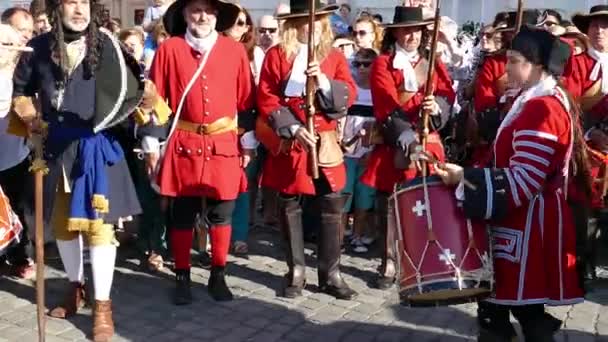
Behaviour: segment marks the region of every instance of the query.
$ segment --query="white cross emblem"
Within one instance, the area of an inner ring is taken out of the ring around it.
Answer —
[[[449,249],[444,249],[442,254],[439,254],[439,259],[440,261],[444,261],[446,265],[450,265],[451,264],[450,260],[451,261],[455,260],[455,254],[451,254],[451,250]]]
[[[423,216],[424,211],[426,210],[426,206],[421,203],[423,202],[419,201],[416,201],[416,205],[413,207],[412,208],[412,212],[416,213],[416,216],[419,217]]]

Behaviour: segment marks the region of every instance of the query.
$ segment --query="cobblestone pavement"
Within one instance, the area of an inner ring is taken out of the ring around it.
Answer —
[[[123,249],[120,253],[113,294],[116,341],[259,341],[263,342],[282,341],[405,341],[412,342],[435,341],[473,341],[476,330],[474,315],[476,304],[431,308],[409,308],[399,305],[395,290],[381,291],[370,288],[367,283],[373,278],[379,260],[352,256],[343,257],[342,270],[349,284],[361,293],[354,301],[341,301],[317,292],[315,286],[317,279],[315,267],[308,267],[308,286],[303,297],[293,300],[277,297],[286,267],[281,257],[278,233],[271,230],[257,229],[252,233],[249,259],[230,258],[228,282],[238,299],[228,303],[215,303],[207,295],[205,286],[210,272],[199,268],[193,268],[194,304],[184,307],[173,306],[169,300],[174,281],[170,272],[153,275],[141,271],[138,259],[128,250]],[[594,284],[595,290],[589,294],[587,302],[576,306],[551,309],[552,313],[565,321],[564,328],[557,337],[558,341],[581,342],[608,341],[608,269],[601,269],[600,275],[605,278]],[[35,294],[33,281],[21,281],[7,277],[0,279],[0,341],[36,341],[36,311],[33,302]],[[86,341],[91,327],[91,309],[85,309],[76,317],[68,321],[49,319],[47,325],[47,342]],[[60,302],[63,287],[67,284],[57,261],[47,267],[47,303],[49,307]],[[308,248],[309,266],[314,266],[314,258],[310,257],[312,251]]]

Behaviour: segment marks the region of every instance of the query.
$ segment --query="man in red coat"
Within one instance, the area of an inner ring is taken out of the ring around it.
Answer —
[[[362,183],[377,189],[376,210],[379,220],[379,227],[384,241],[381,270],[376,285],[380,290],[393,286],[396,275],[396,252],[394,248],[394,210],[389,198],[397,184],[408,181],[419,175],[417,168],[408,164],[407,153],[413,151],[417,141],[416,128],[420,111],[427,110],[432,113],[431,121],[435,129],[440,129],[448,119],[455,96],[450,77],[444,64],[438,60],[432,81],[435,95],[424,97],[424,91],[429,63],[422,43],[424,34],[428,34],[425,27],[433,21],[423,20],[422,8],[396,6],[393,24],[389,25],[382,44],[382,53],[373,63],[370,73],[370,83],[375,119],[384,127],[383,131],[384,141],[375,147],[371,154],[367,168],[361,179]],[[444,151],[437,133],[430,133],[427,148],[439,160],[444,160]],[[401,160],[403,165],[398,165],[397,159]]]
[[[606,115],[608,107],[608,76],[608,30],[608,5],[593,6],[588,15],[582,14],[575,15],[572,19],[577,28],[588,36],[589,45],[585,52],[575,56],[564,72],[563,79],[564,85],[580,105],[583,112],[582,119],[583,126],[586,130],[586,136],[591,167],[591,173],[594,180],[591,205],[581,200],[582,194],[576,187],[571,187],[569,202],[574,210],[577,223],[577,237],[579,264],[578,266],[582,276],[588,280],[595,277],[594,262],[596,249],[594,242],[597,231],[597,225],[588,222],[588,218],[592,216],[592,209],[598,210],[604,207],[605,186],[607,179],[605,154],[608,153],[608,140]]]
[[[345,185],[346,175],[342,152],[338,142],[337,120],[345,116],[355,97],[355,84],[352,78],[347,61],[341,52],[332,48],[331,30],[329,16],[338,6],[322,6],[319,1],[315,27],[316,61],[309,62],[307,57],[308,13],[308,1],[291,0],[290,13],[278,15],[278,19],[285,19],[283,26],[283,42],[268,51],[262,68],[257,97],[262,124],[256,131],[258,137],[270,150],[263,169],[262,184],[279,192],[279,217],[286,244],[286,258],[289,269],[284,295],[290,298],[301,296],[306,282],[301,202],[303,195],[312,195],[314,213],[320,216],[320,233],[318,239],[318,274],[320,290],[337,298],[349,300],[357,295],[342,278],[339,269],[341,249],[340,226],[345,199],[341,192]],[[306,120],[304,95],[307,75],[316,81],[314,126],[316,135],[310,134],[305,127]],[[318,147],[319,179],[312,179],[309,167],[309,151]]]
[[[172,132],[164,148],[164,156],[161,162],[157,178],[161,195],[171,198],[168,210],[171,247],[175,261],[176,283],[175,303],[179,305],[191,303],[190,282],[190,252],[195,224],[201,216],[209,227],[212,251],[212,267],[208,287],[210,295],[217,301],[231,300],[233,296],[226,284],[224,273],[231,235],[231,219],[237,195],[246,188],[246,184],[237,135],[237,112],[250,108],[252,101],[252,83],[248,57],[242,44],[217,33],[216,28],[217,16],[232,6],[219,0],[177,0],[167,11],[164,18],[165,27],[172,36],[159,47],[151,68],[150,77],[157,87],[159,94],[166,99],[174,114]],[[156,155],[152,152],[150,160],[153,167]]]
[[[477,72],[473,104],[478,127],[479,144],[474,148],[470,163],[475,166],[485,166],[491,162],[492,154],[492,144],[501,121],[510,108],[512,102],[520,91],[507,83],[505,67],[507,62],[506,49],[502,49],[492,54],[487,56]],[[516,28],[516,12],[501,12],[496,15],[493,25],[497,33],[502,34],[503,47],[509,46]],[[522,25],[538,25],[540,18],[540,12],[536,10],[524,10],[522,20]]]

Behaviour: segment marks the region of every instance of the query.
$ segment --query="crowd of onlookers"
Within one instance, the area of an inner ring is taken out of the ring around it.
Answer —
[[[343,4],[331,17],[331,23],[334,34],[334,47],[341,50],[351,65],[351,70],[358,87],[358,103],[371,105],[371,95],[369,89],[369,71],[373,61],[380,53],[383,36],[383,16],[364,9],[354,13],[349,4]],[[455,21],[447,17],[442,17],[439,38],[439,52],[450,73],[459,96],[453,112],[457,113],[465,104],[471,81],[483,56],[503,48],[501,34],[490,25],[482,27],[478,35],[474,36],[463,32]],[[374,201],[375,191],[359,182],[359,176],[365,170],[369,149],[346,150],[348,179],[345,191],[353,195],[344,208],[343,222],[348,249],[356,253],[367,253],[378,236],[375,227]],[[262,160],[265,152],[260,145],[257,160],[246,169],[251,189],[237,203],[233,221],[233,253],[244,256],[248,253],[248,231],[254,224],[277,225],[276,204],[276,194],[271,190],[258,187]],[[162,17],[172,0],[155,0],[145,11],[143,22],[139,26],[125,28],[117,18],[107,18],[101,25],[114,33],[140,63],[143,71],[149,70],[156,50],[169,36],[163,26]],[[10,91],[0,90],[0,134],[0,185],[19,211],[22,193],[19,186],[28,177],[29,149],[22,139],[6,134],[6,113],[10,104]],[[258,81],[265,52],[281,40],[281,23],[271,14],[263,15],[255,23],[247,10],[243,7],[236,20],[222,26],[226,28],[222,33],[244,44],[248,53],[254,78]],[[0,34],[0,41],[4,44],[26,44],[33,36],[49,32],[52,24],[44,11],[34,0],[30,9],[10,8],[2,13],[2,32],[7,32],[11,27],[11,34]],[[138,236],[143,240],[138,244],[149,268],[157,270],[162,268],[164,259],[168,256],[162,218],[152,223],[144,217],[160,216],[157,212],[148,211],[139,219]],[[34,271],[28,239],[23,239],[21,243],[6,254],[5,259],[11,268],[11,273],[21,277],[30,277]],[[558,12],[550,12],[545,24],[555,34],[575,33],[572,25],[562,20]],[[204,227],[200,227],[198,241],[202,262],[208,261]],[[148,183],[148,178],[133,167],[132,173],[136,183]],[[314,239],[314,223],[308,219],[306,237]],[[10,85],[11,75],[0,73],[0,83]],[[275,15],[288,10],[288,5],[280,4],[276,9]],[[418,0],[414,5],[428,5],[431,1]],[[127,158],[138,159],[137,149],[133,152]],[[345,126],[344,130],[347,135],[349,127]],[[154,196],[148,193],[141,196]]]

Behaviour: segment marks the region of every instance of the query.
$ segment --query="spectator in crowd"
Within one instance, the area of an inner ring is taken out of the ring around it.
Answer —
[[[47,14],[46,14],[44,5],[41,1],[37,0],[33,0],[30,4],[30,13],[32,14],[34,21],[34,34],[37,35],[45,33],[51,31],[51,26]]]
[[[349,28],[351,9],[350,5],[346,4],[341,4],[337,12],[332,14],[330,18],[332,29],[334,35],[344,35],[349,33]]]
[[[137,244],[142,257],[141,265],[145,267],[152,272],[162,271],[164,267],[164,258],[168,249],[165,237],[166,229],[164,217],[160,203],[160,197],[151,186],[143,160],[137,155],[142,151],[138,148],[142,143],[141,135],[142,127],[135,128],[134,122],[130,121],[127,133],[118,137],[123,148],[132,178],[136,187],[137,195],[144,213],[139,217],[137,235],[138,239]],[[145,68],[144,61],[144,31],[138,28],[122,29],[118,35],[119,40],[127,47],[136,60],[140,62],[143,74]]]
[[[161,20],[160,20],[166,11],[173,1],[171,0],[153,0],[153,5],[146,8],[142,24],[143,29],[147,33],[151,33],[155,27]]]
[[[373,49],[377,51],[380,49],[382,40],[382,27],[375,21],[369,17],[363,17],[356,20],[354,26],[353,35],[355,39],[355,42],[357,49]]]
[[[9,25],[20,34],[21,42],[24,46],[33,36],[34,26],[33,18],[29,11],[23,8],[19,7],[13,7],[4,11],[1,16],[1,23]]]
[[[110,21],[106,24],[106,28],[111,32],[116,35],[121,31],[122,27],[121,20],[118,18],[113,18],[109,20]]]
[[[381,24],[383,23],[383,18],[381,14],[377,13],[378,14],[374,14],[373,17],[375,21]]]
[[[118,37],[121,42],[128,48],[130,53],[134,56],[136,60],[142,62],[143,60],[143,53],[144,35],[142,31],[138,29],[133,28],[131,29],[124,29],[119,32]]]
[[[350,35],[346,34],[339,34],[335,36],[333,43],[333,47],[341,50],[345,57],[350,61],[356,50],[356,46],[354,40]]]
[[[342,193],[351,194],[345,204],[343,222],[347,222],[347,215],[352,212],[353,216],[353,232],[350,243],[355,253],[368,253],[368,248],[375,240],[375,230],[373,210],[376,190],[360,182],[360,178],[366,169],[368,159],[371,148],[363,144],[361,134],[365,129],[367,123],[375,121],[373,112],[369,73],[372,64],[378,55],[377,51],[371,48],[361,48],[355,55],[352,63],[353,75],[357,85],[357,99],[348,111],[343,130],[343,145],[347,175],[346,185]]]
[[[279,42],[279,25],[277,20],[273,16],[269,15],[264,15],[259,19],[258,32],[258,41],[257,45],[265,52],[271,47],[275,45]]]
[[[260,161],[255,158],[259,144],[254,133],[255,111],[251,108],[247,111],[238,114],[239,126],[241,144],[250,161],[245,169],[248,181],[248,190],[238,195],[232,217],[232,250],[235,255],[244,256],[248,255],[248,246],[247,242],[249,227],[253,220],[255,211],[255,201],[258,185],[258,179],[261,169]],[[263,50],[256,44],[255,28],[251,17],[245,8],[235,6],[233,12],[226,11],[224,16],[219,16],[216,28],[225,35],[243,44],[249,58],[253,81],[258,85],[264,54]]]
[[[29,162],[28,157],[30,152],[24,138],[15,136],[8,133],[9,121],[8,113],[11,105],[13,84],[13,72],[17,62],[18,52],[0,48],[0,145],[2,149],[0,156],[0,185],[11,203],[13,209],[20,219],[24,226],[20,242],[8,250],[2,260],[2,264],[8,262],[10,274],[18,277],[27,279],[33,277],[35,273],[33,261],[29,257],[31,250],[23,213],[23,204],[26,199],[23,195],[23,186],[28,180],[30,173],[28,172]],[[23,36],[9,25],[0,24],[0,43],[4,45],[11,45],[16,46],[23,45]],[[12,10],[8,13],[13,13],[12,17],[19,15],[22,11]]]
[[[145,71],[149,70],[153,60],[156,51],[160,45],[164,40],[169,38],[169,35],[166,31],[163,23],[160,20],[155,26],[151,34],[147,36],[144,45],[144,57]]]

